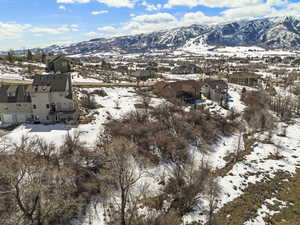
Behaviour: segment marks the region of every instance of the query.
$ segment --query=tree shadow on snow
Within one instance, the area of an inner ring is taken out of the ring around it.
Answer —
[[[30,129],[30,132],[43,132],[60,131],[69,131],[74,128],[76,128],[79,126],[77,125],[69,125],[61,123],[59,124],[48,124],[50,125],[42,124],[25,124],[25,129]]]

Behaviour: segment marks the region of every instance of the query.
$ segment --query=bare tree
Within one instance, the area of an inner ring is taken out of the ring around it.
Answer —
[[[115,109],[120,109],[120,101],[121,100],[117,99],[115,101],[114,99]]]
[[[217,208],[218,201],[221,189],[217,182],[215,181],[213,177],[210,177],[207,186],[207,195],[209,203],[208,207],[209,206],[207,214],[208,214],[208,225],[217,225],[216,217],[215,216],[215,212]]]
[[[106,162],[106,167],[109,168],[109,171],[106,178],[106,185],[108,185],[108,189],[115,193],[110,196],[118,196],[117,200],[113,201],[114,205],[113,209],[116,211],[115,215],[118,215],[118,220],[121,225],[131,225],[134,219],[137,214],[137,203],[136,199],[140,199],[142,195],[141,193],[145,193],[145,191],[138,191],[139,194],[136,194],[136,185],[142,177],[143,173],[141,168],[136,163],[133,156],[135,155],[137,150],[135,145],[124,138],[116,138],[111,142],[98,145],[101,149],[100,151],[105,151],[101,154]]]
[[[57,158],[55,155],[56,149],[53,144],[47,144],[40,139],[36,139],[22,138],[21,144],[16,144],[10,150],[10,154],[1,157],[0,168],[0,179],[2,182],[0,186],[3,192],[0,192],[0,206],[4,203],[8,210],[0,214],[0,220],[5,221],[4,224],[38,225],[59,224],[65,224],[71,218],[74,211],[78,206],[78,202],[72,195],[75,191],[74,187],[71,182],[66,181],[71,178],[66,176],[66,171],[59,166]]]

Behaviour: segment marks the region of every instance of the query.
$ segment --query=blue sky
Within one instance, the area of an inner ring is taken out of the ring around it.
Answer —
[[[188,26],[192,24],[211,24],[229,22],[237,20],[274,16],[296,15],[300,15],[300,0],[0,0],[1,5],[0,24],[0,50],[17,49],[36,47],[43,47],[54,43],[58,44],[69,43],[101,37],[107,37],[149,32],[181,26]]]

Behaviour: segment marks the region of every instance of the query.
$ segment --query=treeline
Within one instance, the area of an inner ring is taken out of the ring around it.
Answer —
[[[44,51],[40,51],[34,54],[33,54],[31,50],[28,50],[23,53],[25,54],[19,55],[16,54],[12,51],[10,51],[5,55],[0,56],[0,61],[5,61],[9,63],[29,61],[30,62],[38,62],[47,63],[47,56],[50,54],[46,54]]]

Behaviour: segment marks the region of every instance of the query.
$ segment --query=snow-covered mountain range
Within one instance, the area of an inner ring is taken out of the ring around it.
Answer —
[[[162,50],[175,50],[179,48],[183,48],[193,46],[219,47],[228,46],[256,46],[268,49],[300,50],[300,22],[299,18],[290,16],[286,17],[266,18],[247,21],[242,21],[216,25],[194,25],[187,27],[183,27],[151,33],[109,38],[108,39],[102,38],[76,43],[66,46],[53,45],[45,49],[48,52],[68,54],[91,54],[105,52],[136,53],[141,53],[149,51]]]

